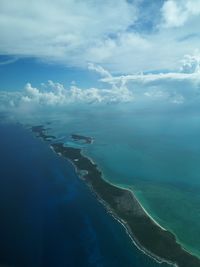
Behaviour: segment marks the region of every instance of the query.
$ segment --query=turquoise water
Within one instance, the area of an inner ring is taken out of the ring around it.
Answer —
[[[85,146],[84,152],[95,160],[102,170],[106,179],[115,184],[124,186],[132,189],[146,210],[164,227],[174,232],[181,244],[191,252],[200,256],[200,163],[200,113],[197,109],[192,110],[184,106],[158,107],[138,108],[130,105],[122,106],[118,105],[114,106],[108,106],[98,107],[92,106],[73,108],[54,113],[43,116],[40,121],[44,123],[48,120],[52,122],[50,131],[54,134],[70,141],[69,134],[76,133],[92,136],[96,139],[93,145]]]
[[[0,155],[1,168],[0,169],[0,212],[1,216],[0,225],[0,266],[31,267],[131,267],[167,267],[167,264],[160,265],[150,258],[146,256],[134,246],[124,229],[105,209],[97,200],[83,181],[77,175],[73,167],[69,162],[58,156],[50,149],[46,143],[34,137],[31,132],[16,124],[0,124],[0,145],[2,153]]]

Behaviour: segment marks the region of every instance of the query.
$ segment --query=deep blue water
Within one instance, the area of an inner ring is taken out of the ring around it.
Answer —
[[[74,267],[78,266],[85,267],[95,266],[102,267],[152,267],[161,266],[144,255],[133,245],[122,226],[109,215],[86,186],[83,181],[79,179],[70,163],[54,154],[47,145],[47,144],[36,138],[30,132],[18,125],[0,124],[0,219],[0,265],[14,267]]]

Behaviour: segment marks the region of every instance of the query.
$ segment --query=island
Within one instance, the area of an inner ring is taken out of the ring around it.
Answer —
[[[46,141],[53,141],[51,140],[56,139],[56,137],[52,135],[47,135],[46,133],[47,129],[42,125],[38,125],[36,126],[32,126],[31,128],[32,132],[34,132],[37,136],[38,137],[39,137]]]
[[[160,226],[148,215],[134,195],[132,191],[114,185],[105,180],[101,171],[95,163],[83,154],[81,148],[75,148],[70,146],[66,146],[62,143],[51,143],[51,148],[59,155],[71,161],[75,167],[80,177],[84,179],[87,184],[96,195],[99,200],[103,203],[108,211],[119,221],[123,224],[132,240],[137,246],[140,249],[147,255],[160,262],[166,262],[174,266],[185,267],[200,267],[200,259],[186,251],[177,241],[175,236],[170,231],[166,230]],[[45,134],[40,134],[42,128],[38,128],[33,128],[35,133],[38,129],[38,135],[46,140]]]
[[[89,137],[77,134],[71,134],[71,138],[76,141],[82,140],[80,141],[85,141],[85,143],[90,144],[92,144],[93,140],[93,138],[91,137]]]

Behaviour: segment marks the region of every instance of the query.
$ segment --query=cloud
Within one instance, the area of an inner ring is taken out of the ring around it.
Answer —
[[[115,76],[107,75],[100,80],[103,82],[113,84],[125,84],[131,81],[133,82],[148,83],[154,82],[157,81],[183,81],[200,82],[200,54],[196,50],[197,54],[191,55],[185,55],[183,59],[184,60],[181,60],[182,64],[179,70],[175,72],[158,73],[150,74],[152,73],[147,73],[145,74],[142,72],[138,74],[128,75]]]
[[[47,0],[24,1],[13,1],[11,6],[7,0],[0,0],[0,54],[5,55],[14,55],[18,57],[33,57],[45,62],[68,65],[66,66],[74,67],[87,68],[89,62],[101,65],[104,69],[108,69],[112,73],[131,73],[139,71],[145,71],[165,69],[172,70],[177,67],[177,61],[181,59],[184,55],[192,52],[199,47],[199,29],[200,19],[198,15],[200,12],[200,0],[182,0],[178,1],[172,0],[156,3],[153,1],[136,1],[118,0],[116,6],[116,1],[112,0],[92,1],[69,0],[67,1],[61,0],[53,1]]]
[[[161,101],[169,102],[175,104],[182,104],[189,101],[193,101],[195,98],[199,99],[200,91],[200,54],[196,50],[196,54],[190,55],[185,55],[181,61],[182,65],[178,69],[177,71],[172,72],[158,73],[160,72],[152,73],[143,73],[128,75],[111,75],[100,78],[100,81],[110,85],[114,88],[119,88],[121,87],[126,88],[134,94],[135,102],[143,100],[147,98],[151,101]]]
[[[108,104],[133,103],[133,105],[146,101],[153,102],[155,101],[161,103],[161,102],[177,104],[181,104],[185,102],[185,97],[181,93],[177,91],[177,87],[170,90],[161,83],[158,86],[154,85],[152,86],[133,83],[122,83],[113,85],[108,82],[105,89],[93,88],[83,89],[73,85],[66,89],[62,84],[49,81],[47,83],[43,84],[39,87],[34,87],[29,83],[26,84],[24,91],[20,92],[0,92],[0,96],[1,110],[8,111],[8,110],[16,112],[20,111],[23,113],[28,113],[43,107],[47,107],[51,109],[62,107],[66,107],[72,104],[80,105],[85,104],[85,105]]]
[[[36,0],[28,3],[24,0],[20,1],[13,1],[12,6],[5,0],[0,0],[0,34],[1,38],[0,47],[0,54],[7,54],[34,57],[44,60],[60,62],[71,65],[83,66],[89,59],[91,62],[93,55],[92,50],[105,40],[109,40],[109,35],[125,31],[137,18],[135,7],[124,0],[119,0],[117,4],[114,0],[104,1],[90,1],[70,0],[66,1],[62,0],[53,1],[47,0]]]
[[[74,81],[68,89],[63,84],[49,80],[47,83],[42,83],[40,87],[33,87],[31,83],[27,83],[24,90],[19,93],[0,92],[0,97],[1,109],[23,110],[31,110],[40,107],[65,107],[72,104],[84,104],[88,105],[103,104],[133,103],[133,105],[146,102],[151,103],[163,103],[180,104],[198,102],[200,98],[200,57],[198,53],[193,55],[186,55],[182,61],[182,64],[178,71],[167,73],[143,73],[128,75],[113,75],[108,71],[100,66],[92,64],[88,65],[89,70],[97,72],[100,76],[100,80],[99,81],[104,83],[103,88],[92,87],[84,89],[77,86]]]
[[[117,84],[121,83],[125,84],[130,81],[135,82],[149,83],[157,81],[167,81],[171,80],[182,81],[186,80],[191,81],[199,81],[200,83],[200,73],[196,72],[197,73],[191,73],[172,72],[168,72],[170,73],[166,73],[146,74],[142,74],[144,73],[139,74],[127,75],[118,76],[107,78],[102,78],[101,81],[104,82],[112,84]]]
[[[22,95],[20,94],[22,93],[16,92],[0,91],[0,111],[7,111],[13,108],[17,108],[16,107],[21,100]]]
[[[186,21],[188,17],[187,11],[186,10],[183,6],[178,4],[176,1],[172,0],[169,0],[165,2],[162,9],[164,24],[163,26],[167,28],[170,27],[178,27],[183,25]]]
[[[182,61],[182,65],[180,69],[180,70],[182,73],[186,73],[193,74],[191,73],[198,74],[200,75],[200,55],[197,49],[196,54],[192,55],[185,55],[183,60]]]
[[[96,72],[102,76],[104,77],[111,78],[112,78],[112,77],[111,73],[103,68],[102,66],[96,65],[92,63],[88,63],[88,69]]]
[[[16,62],[18,59],[19,58],[15,57],[13,58],[1,61],[0,62],[0,66],[11,64]]]
[[[188,20],[192,19],[193,16],[196,16],[200,14],[200,1],[198,0],[169,0],[164,3],[164,4],[162,8],[163,22],[164,22],[163,26],[167,28],[174,27],[179,27],[184,25]]]
[[[186,101],[185,100],[184,96],[175,92],[171,92],[169,91],[156,88],[151,89],[153,90],[149,90],[145,92],[144,91],[144,96],[148,98],[152,101],[152,100],[154,101],[155,100],[161,102],[168,102],[174,104],[182,104]]]
[[[21,105],[22,103],[30,104],[35,104],[53,106],[62,106],[67,105],[73,103],[85,103],[89,104],[96,103],[110,103],[129,102],[134,99],[133,94],[126,88],[119,87],[119,88],[102,89],[94,88],[82,89],[74,85],[69,88],[64,88],[63,84],[57,83],[53,83],[55,82],[49,80],[47,84],[43,84],[41,88],[34,88],[30,83],[26,84],[24,92],[21,97],[20,102],[17,103]]]

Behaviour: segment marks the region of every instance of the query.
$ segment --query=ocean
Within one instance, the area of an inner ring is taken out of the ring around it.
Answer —
[[[169,230],[175,234],[178,241],[183,247],[193,254],[200,256],[200,214],[199,210],[200,196],[200,163],[200,144],[199,140],[200,132],[200,115],[198,107],[194,106],[176,105],[135,105],[131,104],[95,105],[79,105],[79,108],[71,106],[65,109],[47,112],[43,112],[41,117],[34,114],[31,121],[30,117],[23,120],[35,124],[41,123],[47,125],[50,133],[60,138],[61,141],[67,144],[74,145],[69,134],[76,133],[94,137],[95,141],[92,145],[79,145],[87,156],[91,157],[98,165],[103,172],[105,179],[114,184],[131,189],[148,213],[163,227]]]
[[[139,251],[131,241],[122,225],[113,218],[97,200],[85,183],[78,177],[72,165],[67,161],[58,156],[51,150],[46,142],[38,139],[26,128],[19,124],[13,123],[0,123],[0,145],[1,149],[0,160],[0,212],[1,216],[0,225],[0,265],[8,267],[87,267],[93,266],[106,267],[147,267],[168,266],[164,264],[159,264]],[[82,132],[82,128],[76,129]]]

